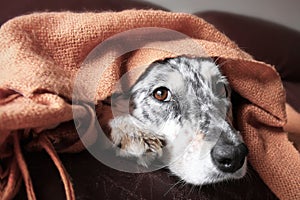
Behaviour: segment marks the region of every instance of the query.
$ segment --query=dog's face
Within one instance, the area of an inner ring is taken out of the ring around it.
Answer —
[[[171,58],[155,62],[145,71],[128,93],[119,99],[128,100],[129,106],[129,112],[120,116],[115,117],[110,123],[112,130],[111,134],[113,142],[121,148],[121,155],[138,157],[140,164],[147,165],[153,157],[164,155],[170,170],[186,182],[198,185],[216,182],[233,178],[240,178],[246,174],[246,162],[247,148],[242,141],[240,134],[231,126],[230,119],[231,112],[230,91],[226,78],[221,73],[218,67],[212,60],[204,58],[190,58],[182,56],[181,57]],[[166,145],[163,152],[164,142]],[[121,110],[120,105],[117,109]]]

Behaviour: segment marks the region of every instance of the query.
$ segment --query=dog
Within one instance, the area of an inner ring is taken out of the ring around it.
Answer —
[[[137,158],[138,163],[148,167],[154,159],[164,157],[164,161],[171,172],[187,183],[198,185],[210,184],[230,179],[242,178],[246,173],[247,158],[248,150],[242,139],[241,134],[232,125],[231,102],[230,98],[231,92],[227,79],[222,74],[218,65],[210,58],[182,56],[154,61],[138,79],[128,92],[112,95],[112,101],[113,109],[117,110],[118,114],[109,122],[111,129],[111,138],[114,146],[119,148],[118,155]],[[124,105],[128,105],[128,110],[124,109]]]

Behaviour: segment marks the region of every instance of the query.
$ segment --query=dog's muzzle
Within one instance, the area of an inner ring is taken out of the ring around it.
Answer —
[[[223,143],[219,144],[217,143],[213,148],[211,151],[211,155],[213,162],[216,166],[217,168],[223,172],[229,173],[233,173],[240,169],[243,165],[245,161],[245,159],[248,153],[248,150],[247,146],[243,143],[237,144],[239,145],[229,144],[225,144]]]

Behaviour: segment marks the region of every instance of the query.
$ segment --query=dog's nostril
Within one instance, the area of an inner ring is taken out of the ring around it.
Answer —
[[[212,159],[217,168],[224,172],[227,172],[232,173],[236,171],[242,167],[244,163],[245,159],[248,153],[248,150],[245,144],[241,144],[237,146],[231,145],[226,145],[222,144],[224,145],[217,145],[212,149],[211,153]]]

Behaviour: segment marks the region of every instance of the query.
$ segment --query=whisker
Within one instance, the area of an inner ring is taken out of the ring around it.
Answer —
[[[244,177],[245,181],[253,182],[254,178],[255,180],[255,175],[253,171],[251,170],[247,170],[247,172]]]
[[[198,191],[197,192],[199,196],[200,196],[202,188],[203,188],[203,185],[198,185],[197,187]]]
[[[188,183],[184,181],[181,185],[182,186],[179,186],[181,189],[185,187]]]
[[[166,193],[165,192],[163,196],[166,196],[174,187],[183,182],[185,181],[181,179],[181,180],[178,181],[169,188]]]
[[[190,190],[188,194],[188,196],[191,195],[196,186],[194,185],[192,185]]]
[[[222,68],[225,64],[229,62],[229,60],[226,60],[222,62],[217,64],[219,68]]]
[[[216,59],[214,59],[214,64],[217,65],[219,65],[216,63],[218,63],[221,58],[222,57],[216,57]]]

